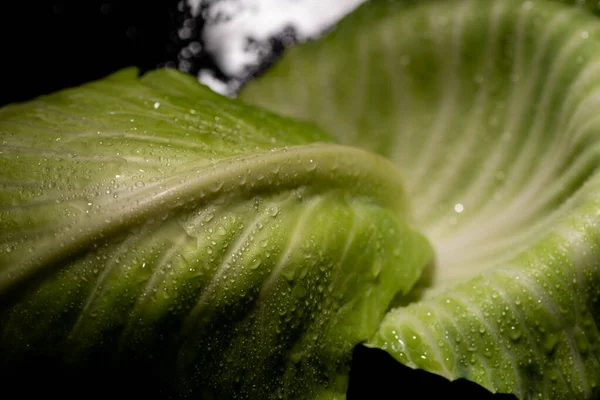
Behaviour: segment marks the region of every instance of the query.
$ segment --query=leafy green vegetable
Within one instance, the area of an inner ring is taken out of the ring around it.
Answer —
[[[240,98],[282,114],[316,122],[343,143],[367,149],[389,158],[404,174],[417,225],[430,239],[436,251],[436,265],[431,275],[392,311],[388,313],[368,346],[383,348],[404,364],[439,374],[450,379],[468,378],[495,392],[515,393],[519,398],[584,399],[600,395],[600,265],[600,198],[598,101],[600,90],[600,21],[585,10],[551,1],[375,1],[358,10],[324,39],[292,49],[268,74],[248,84]]]
[[[104,80],[0,109],[0,369],[7,371],[22,360],[57,359],[77,367],[98,364],[144,366],[176,387],[179,393],[228,398],[307,398],[344,396],[352,347],[371,338],[397,292],[406,293],[415,284],[432,255],[428,242],[407,223],[407,203],[400,175],[393,165],[377,155],[335,144],[315,126],[286,119],[217,95],[181,73],[164,69],[138,78],[136,70],[125,70]]]
[[[98,364],[141,368],[173,385],[178,394],[209,398],[344,398],[352,349],[359,343],[385,350],[403,364],[454,379],[467,378],[494,392],[515,393],[520,399],[589,399],[600,395],[600,187],[597,103],[600,95],[600,23],[589,1],[583,8],[547,0],[373,1],[361,8],[325,38],[293,49],[266,75],[249,84],[240,97],[265,109],[216,95],[182,74],[164,69],[138,78],[136,70],[125,70],[106,79],[0,110],[0,373],[20,363],[51,359],[80,368]],[[312,122],[284,118],[263,109]]]

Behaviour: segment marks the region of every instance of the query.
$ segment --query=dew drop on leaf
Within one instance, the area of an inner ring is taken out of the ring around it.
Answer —
[[[262,259],[258,257],[253,259],[249,266],[249,268],[253,270],[258,268],[262,263]]]
[[[519,340],[521,336],[521,332],[517,327],[513,326],[511,326],[509,331],[509,335],[510,339],[514,341],[518,341]]]

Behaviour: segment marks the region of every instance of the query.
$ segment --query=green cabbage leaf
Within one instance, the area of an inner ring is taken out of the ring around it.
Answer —
[[[436,253],[435,265],[414,290],[388,313],[368,345],[388,351],[398,362],[452,379],[467,378],[494,392],[512,393],[522,399],[586,399],[598,396],[600,381],[600,264],[600,177],[599,173],[600,21],[588,9],[547,1],[468,0],[464,1],[374,1],[359,9],[323,39],[292,49],[265,75],[247,85],[240,98],[282,114],[314,122],[345,144],[370,150],[389,159],[403,172],[416,226],[431,241]]]
[[[178,395],[206,398],[343,398],[353,346],[372,337],[394,296],[409,291],[433,256],[428,242],[411,228],[402,176],[388,160],[365,151],[338,145],[313,125],[292,121],[217,95],[182,73],[165,69],[137,77],[137,71],[129,68],[101,81],[0,109],[0,368],[4,374],[16,367],[43,363],[82,369],[102,365],[128,375],[130,370],[162,381]]]
[[[263,399],[344,399],[353,349],[360,344],[386,351],[402,364],[453,379],[466,378],[493,392],[512,393],[520,399],[591,399],[600,395],[600,116],[600,22],[591,3],[582,8],[551,0],[374,0],[360,8],[322,39],[290,49],[274,67],[247,85],[236,101],[211,92],[184,74],[164,69],[141,76],[132,68],[96,82],[0,109],[0,373],[46,361],[79,369],[105,364],[108,371],[140,371],[163,382],[179,397]]]

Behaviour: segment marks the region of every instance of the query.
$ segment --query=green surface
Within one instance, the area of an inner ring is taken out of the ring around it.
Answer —
[[[244,89],[240,98],[288,116],[313,121],[347,145],[353,145],[376,152],[391,160],[403,172],[417,227],[430,239],[436,251],[436,266],[400,306],[387,314],[369,345],[385,349],[403,364],[433,372],[451,379],[464,378],[475,381],[490,390],[516,394],[518,398],[583,399],[597,396],[600,382],[600,343],[598,301],[600,288],[598,212],[600,201],[598,100],[600,93],[600,21],[585,9],[544,1],[375,1],[360,8],[323,39],[290,50],[276,66]],[[587,10],[597,6],[588,1]]]
[[[50,360],[79,369],[100,365],[148,369],[178,396],[200,398],[344,399],[353,347],[363,343],[386,351],[401,363],[452,379],[467,378],[494,392],[513,393],[520,399],[593,399],[600,394],[600,177],[599,172],[600,26],[595,3],[577,7],[558,1],[480,0],[372,1],[351,15],[323,39],[291,49],[277,65],[245,88],[238,101],[216,95],[184,74],[164,69],[138,77],[136,69],[124,70],[101,81],[0,109],[0,371],[24,363]]]
[[[7,368],[24,360],[59,359],[80,369],[108,362],[121,367],[131,361],[150,367],[179,393],[228,398],[289,398],[344,397],[352,347],[372,337],[395,293],[409,291],[433,253],[426,240],[407,226],[405,196],[400,175],[388,161],[364,151],[337,145],[313,125],[294,122],[216,95],[181,73],[164,69],[138,78],[136,70],[125,70],[106,79],[0,110],[0,367]]]

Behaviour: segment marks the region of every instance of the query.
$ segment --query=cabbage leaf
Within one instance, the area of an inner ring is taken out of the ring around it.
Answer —
[[[184,74],[164,69],[139,77],[135,69],[125,70],[100,81],[0,109],[0,372],[49,359],[81,370],[97,364],[142,370],[173,387],[177,395],[204,398],[345,398],[352,349],[360,343],[386,351],[402,364],[453,379],[466,378],[494,392],[511,393],[522,399],[591,399],[600,395],[600,186],[597,106],[600,102],[600,22],[590,1],[583,8],[551,0],[373,0],[351,15],[323,39],[291,49],[272,69],[246,86],[237,101],[214,94]]]
[[[433,255],[427,240],[411,228],[407,200],[399,171],[383,157],[337,144],[313,125],[289,120],[210,92],[191,77],[172,70],[154,71],[139,78],[136,70],[128,69],[97,82],[0,109],[0,370],[5,374],[17,365],[35,365],[42,360],[83,370],[102,364],[117,371],[144,371],[180,395],[207,398],[343,398],[353,346],[373,336],[393,297],[412,288]]]
[[[241,94],[241,99],[288,116],[315,122],[344,144],[367,149],[388,158],[403,172],[417,227],[429,238],[436,252],[435,266],[407,299],[403,297],[387,315],[367,346],[384,349],[405,365],[439,374],[449,379],[467,378],[494,392],[512,393],[521,399],[588,399],[599,395],[600,377],[600,246],[599,104],[600,94],[600,21],[588,10],[597,7],[594,1],[581,8],[553,1],[455,0],[447,1],[372,1],[350,16],[323,39],[291,49],[270,71],[248,84]]]

